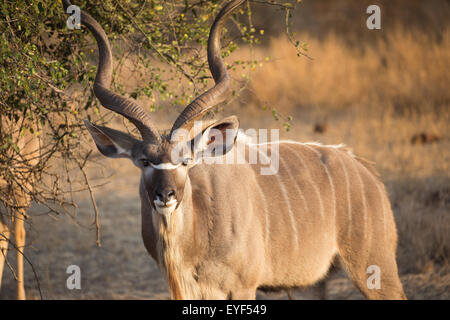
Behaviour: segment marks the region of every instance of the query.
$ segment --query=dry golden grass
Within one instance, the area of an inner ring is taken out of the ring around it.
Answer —
[[[450,74],[447,70],[450,59],[450,30],[444,32],[440,43],[432,41],[424,34],[418,33],[412,34],[398,28],[393,32],[388,34],[385,41],[379,38],[373,43],[360,47],[351,47],[342,42],[341,38],[331,34],[322,41],[300,34],[299,38],[307,42],[312,60],[297,57],[293,46],[284,38],[277,38],[272,40],[268,49],[260,49],[253,54],[257,57],[271,56],[274,60],[266,64],[253,75],[252,88],[263,99],[275,102],[288,112],[297,107],[343,108],[351,106],[359,106],[374,107],[381,112],[386,108],[427,110],[431,107],[441,107],[449,100],[448,86]]]

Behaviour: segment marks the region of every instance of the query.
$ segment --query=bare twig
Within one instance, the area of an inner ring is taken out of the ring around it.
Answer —
[[[40,299],[43,300],[43,296],[42,293],[39,279],[36,271],[33,264],[29,259],[23,252],[23,251],[18,248],[14,243],[2,235],[0,236],[3,236],[8,242],[8,243],[12,245],[15,250],[22,255],[24,259],[25,259],[32,269],[33,274],[36,281],[37,288],[40,296]],[[15,278],[17,279],[16,275]]]
[[[96,202],[93,189],[91,186],[87,173],[86,173],[84,165],[90,153],[89,153],[83,162],[79,161],[79,159],[75,158],[80,170],[82,173],[89,192],[90,197],[93,207],[95,214],[94,222],[96,229],[96,235],[97,237],[96,242],[98,247],[101,247],[100,234],[99,213]]]

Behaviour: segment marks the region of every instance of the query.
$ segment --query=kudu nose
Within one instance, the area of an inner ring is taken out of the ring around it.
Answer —
[[[156,195],[157,199],[161,201],[165,204],[169,202],[175,197],[175,192],[174,190],[169,188],[165,188],[165,189],[156,191]]]

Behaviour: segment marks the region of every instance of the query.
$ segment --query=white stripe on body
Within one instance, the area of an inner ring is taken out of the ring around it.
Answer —
[[[289,214],[291,220],[291,224],[294,232],[293,231],[295,246],[297,250],[298,248],[298,234],[297,227],[295,221],[294,215],[292,211],[290,202],[289,198],[287,194],[286,188],[279,175],[277,174],[276,176],[278,181],[284,198],[286,202]],[[263,155],[266,159],[270,159],[267,156],[258,149],[257,150],[259,155]],[[254,146],[249,144],[249,147]]]
[[[327,177],[329,181],[333,199],[333,206],[334,218],[336,218],[336,201],[335,190],[332,177],[329,171],[327,166],[325,165],[321,159],[322,154],[319,151],[308,145],[306,145],[304,146],[311,150],[318,156],[318,160],[321,165],[324,169],[327,175]]]
[[[380,196],[380,200],[382,205],[383,215],[383,239],[385,239],[386,231],[386,210],[385,203],[382,190],[381,189],[378,182],[375,177],[372,177],[372,179],[373,179]]]
[[[309,179],[308,179],[311,183],[311,184],[317,195],[319,201],[320,213],[320,214],[323,219],[324,215],[324,209],[322,199],[320,193],[320,191],[312,178],[311,173],[310,175],[309,169],[306,165],[305,161],[304,160],[299,153],[295,152],[297,150],[294,150],[289,147],[287,148],[294,152],[295,156],[298,158],[301,163],[302,167],[306,168],[305,169],[305,171]]]
[[[264,193],[256,180],[255,180],[258,192],[263,201],[264,210],[265,216],[265,245],[266,249],[268,247],[268,243],[270,230],[270,226],[269,213],[267,207],[267,202]]]
[[[345,176],[346,186],[346,190],[348,210],[347,209],[348,215],[348,222],[349,220],[348,227],[348,235],[350,238],[351,233],[352,219],[352,211],[351,200],[350,187],[350,183],[347,169],[341,157],[341,155],[337,154],[337,150],[335,152],[343,170]]]
[[[367,235],[367,207],[365,194],[365,190],[364,186],[360,173],[356,164],[355,161],[351,161],[352,165],[356,171],[358,178],[359,181],[361,185],[361,193],[363,208],[364,228],[364,236],[366,239]]]
[[[281,140],[268,142],[260,143],[250,143],[251,139],[252,138],[248,138],[243,134],[242,134],[238,136],[237,140],[249,146],[267,145],[276,144],[280,144],[284,143],[288,144],[307,145],[316,146],[327,147],[335,149],[340,149],[345,147],[345,144],[331,145],[324,145],[318,142],[305,142],[305,143],[292,140]],[[346,150],[349,155],[353,156],[353,154],[348,150]]]

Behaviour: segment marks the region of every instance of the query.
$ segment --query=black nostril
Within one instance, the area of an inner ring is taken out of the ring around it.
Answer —
[[[160,190],[155,192],[155,195],[159,200],[164,202],[165,203],[171,200],[171,198],[175,196],[175,190],[169,189],[163,189],[165,190]]]

